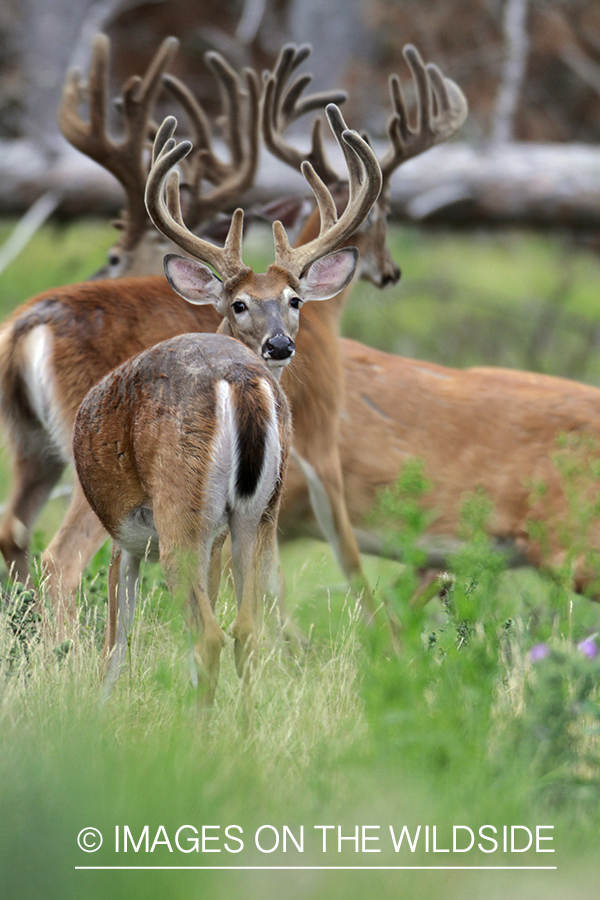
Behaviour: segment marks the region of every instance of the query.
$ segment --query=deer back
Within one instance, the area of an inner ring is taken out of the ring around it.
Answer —
[[[110,534],[131,552],[144,553],[144,542],[154,537],[146,510],[170,511],[171,526],[193,534],[200,511],[203,528],[214,534],[226,525],[228,516],[240,507],[258,522],[264,513],[275,508],[291,438],[290,413],[283,393],[269,372],[250,350],[228,336],[185,334],[162,343],[129,360],[97,384],[87,395],[76,417],[73,434],[73,449],[77,472],[88,501]]]

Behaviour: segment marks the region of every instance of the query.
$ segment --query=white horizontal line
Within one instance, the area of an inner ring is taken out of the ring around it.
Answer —
[[[521,870],[525,871],[556,870],[558,866],[419,866],[318,866],[188,866],[125,866],[76,866],[75,870],[201,870],[238,871],[269,870],[273,871],[328,870],[352,871],[357,870],[366,871],[433,870]]]

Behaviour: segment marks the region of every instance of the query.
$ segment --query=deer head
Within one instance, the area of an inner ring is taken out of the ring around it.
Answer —
[[[275,259],[265,273],[255,273],[244,264],[242,257],[243,210],[236,210],[224,245],[221,249],[192,233],[184,224],[180,206],[178,173],[171,170],[191,152],[191,144],[187,140],[177,144],[172,137],[177,123],[173,117],[168,117],[160,128],[155,140],[152,166],[146,188],[146,202],[149,215],[158,229],[193,258],[169,254],[165,260],[165,271],[172,288],[189,302],[199,304],[212,303],[224,318],[220,331],[245,342],[279,375],[295,353],[295,339],[299,325],[299,312],[303,302],[324,300],[337,295],[354,276],[358,254],[355,248],[336,249],[351,237],[368,214],[381,189],[380,167],[368,143],[356,133],[347,129],[337,105],[329,104],[326,111],[330,125],[344,152],[349,172],[349,202],[339,219],[332,195],[309,161],[302,162],[302,171],[315,196],[322,224],[318,236],[300,247],[292,248],[280,221],[273,224]]]

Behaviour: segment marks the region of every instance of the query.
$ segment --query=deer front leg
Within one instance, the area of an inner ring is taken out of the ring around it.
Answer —
[[[361,607],[368,620],[372,619],[376,610],[376,605],[363,569],[358,544],[352,528],[343,493],[343,480],[339,455],[333,448],[326,458],[310,460],[299,455],[296,451],[292,449],[292,457],[302,471],[306,479],[312,508],[319,527],[332,549],[338,564],[346,576],[355,594],[361,597]]]
[[[60,528],[42,556],[42,573],[45,577],[46,588],[53,602],[54,614],[59,640],[63,639],[68,631],[73,631],[76,623],[76,597],[82,573],[93,556],[106,540],[108,535],[95,514],[91,509],[77,480],[73,488],[73,494],[70,506]]]

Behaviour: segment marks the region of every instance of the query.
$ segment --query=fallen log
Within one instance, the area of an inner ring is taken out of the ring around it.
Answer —
[[[516,225],[527,227],[589,229],[600,229],[600,147],[580,144],[542,144],[510,142],[478,147],[466,143],[457,142],[437,147],[407,162],[393,175],[391,200],[393,217],[402,221],[473,226],[493,226]],[[63,216],[114,215],[122,203],[121,189],[111,175],[65,143],[50,153],[27,141],[0,142],[0,214],[21,214],[43,194],[53,190],[63,197],[57,211]],[[303,179],[277,160],[263,153],[255,189],[248,195],[248,203],[267,202],[283,195],[306,192]],[[332,147],[331,156],[335,161],[335,151]]]

